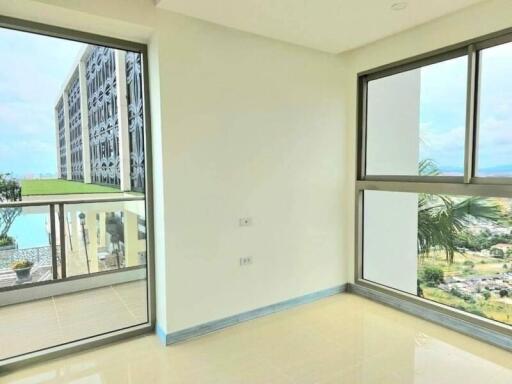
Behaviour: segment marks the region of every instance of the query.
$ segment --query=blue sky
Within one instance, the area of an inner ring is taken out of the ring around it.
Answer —
[[[0,51],[2,55],[0,63],[0,173],[9,172],[18,176],[37,175],[43,173],[56,173],[56,152],[54,106],[57,97],[83,44],[64,40],[0,28]]]
[[[450,174],[463,174],[465,127],[465,116],[467,61],[466,57],[462,57],[422,68],[421,73],[420,134],[420,158],[429,158],[435,160],[443,171]],[[479,120],[478,173],[483,176],[496,175],[512,175],[512,43],[483,50],[481,65],[480,109]]]
[[[479,127],[480,145],[478,160],[479,168],[484,170],[491,169],[490,173],[498,175],[503,174],[512,175],[512,43],[486,49],[481,58],[481,70],[480,111]]]
[[[465,128],[466,100],[467,58],[462,57],[421,68],[420,119],[420,159],[430,158],[436,161],[441,169],[454,173],[463,173]]]

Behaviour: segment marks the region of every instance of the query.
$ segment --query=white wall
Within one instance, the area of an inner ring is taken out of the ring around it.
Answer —
[[[165,332],[171,332],[338,285],[346,281],[342,250],[346,238],[343,229],[343,211],[350,203],[339,198],[345,181],[344,163],[344,130],[343,63],[337,57],[247,34],[155,9],[151,0],[71,1],[56,0],[36,1],[22,0],[15,2],[0,0],[1,10],[10,15],[149,43],[151,106],[153,141],[158,322]],[[239,267],[239,257],[253,256],[253,265],[243,268]],[[238,227],[238,219],[247,216],[254,220],[251,227]]]
[[[344,239],[341,229],[344,202],[339,198],[342,186],[343,100],[342,67],[335,57],[237,32],[176,16],[158,31],[159,47],[160,86],[164,175],[165,230],[167,253],[167,333],[337,285],[345,281],[341,250]],[[253,266],[240,268],[239,257],[253,256]],[[253,217],[253,226],[238,227],[238,218]]]
[[[348,208],[344,210],[345,216],[343,227],[350,240],[354,235],[354,217],[356,149],[357,73],[399,60],[430,51],[486,34],[512,27],[512,1],[506,0],[490,0],[465,9],[412,29],[381,40],[358,49],[338,55],[344,65],[345,83],[344,81],[346,116],[345,128],[347,133],[344,163],[345,169],[349,176],[345,185],[342,195],[343,200],[352,202]],[[344,245],[343,255],[349,255],[345,260],[346,268],[349,272],[349,280],[353,282],[354,260],[354,241],[346,241]]]

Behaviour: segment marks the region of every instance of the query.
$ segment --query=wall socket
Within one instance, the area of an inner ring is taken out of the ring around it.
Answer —
[[[252,264],[253,262],[252,257],[243,257],[239,259],[240,265],[241,266],[247,266]]]
[[[239,218],[239,226],[242,227],[251,226],[253,222],[251,217],[242,217],[244,218]]]

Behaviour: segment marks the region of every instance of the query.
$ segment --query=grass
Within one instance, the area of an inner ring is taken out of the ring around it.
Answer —
[[[454,263],[450,265],[446,264],[444,253],[440,252],[432,252],[430,256],[423,261],[422,265],[434,265],[442,268],[446,277],[455,276],[487,276],[505,272],[502,265],[507,264],[510,268],[512,265],[512,259],[508,258],[500,259],[487,256],[487,257],[472,253],[460,254],[462,253],[455,253]],[[471,261],[474,266],[470,267],[464,265],[464,261]]]
[[[22,196],[47,195],[83,194],[104,193],[120,193],[120,190],[115,188],[79,182],[57,179],[36,179],[32,180],[21,180]]]
[[[508,324],[512,324],[512,306],[499,299],[493,298],[488,300],[478,299],[473,303],[469,303],[462,299],[454,296],[449,293],[437,288],[422,286],[424,298],[437,302],[478,315],[482,315],[490,319],[502,322]]]

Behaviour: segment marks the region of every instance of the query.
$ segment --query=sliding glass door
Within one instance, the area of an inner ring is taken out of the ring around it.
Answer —
[[[111,337],[150,330],[153,324],[152,298],[151,209],[148,199],[148,131],[145,77],[145,46],[77,33],[80,42],[60,38],[74,36],[73,32],[10,20],[1,23],[13,28],[0,28],[0,49],[2,53],[0,76],[0,281],[0,365],[31,356],[36,351],[53,351],[90,341],[107,340]]]

